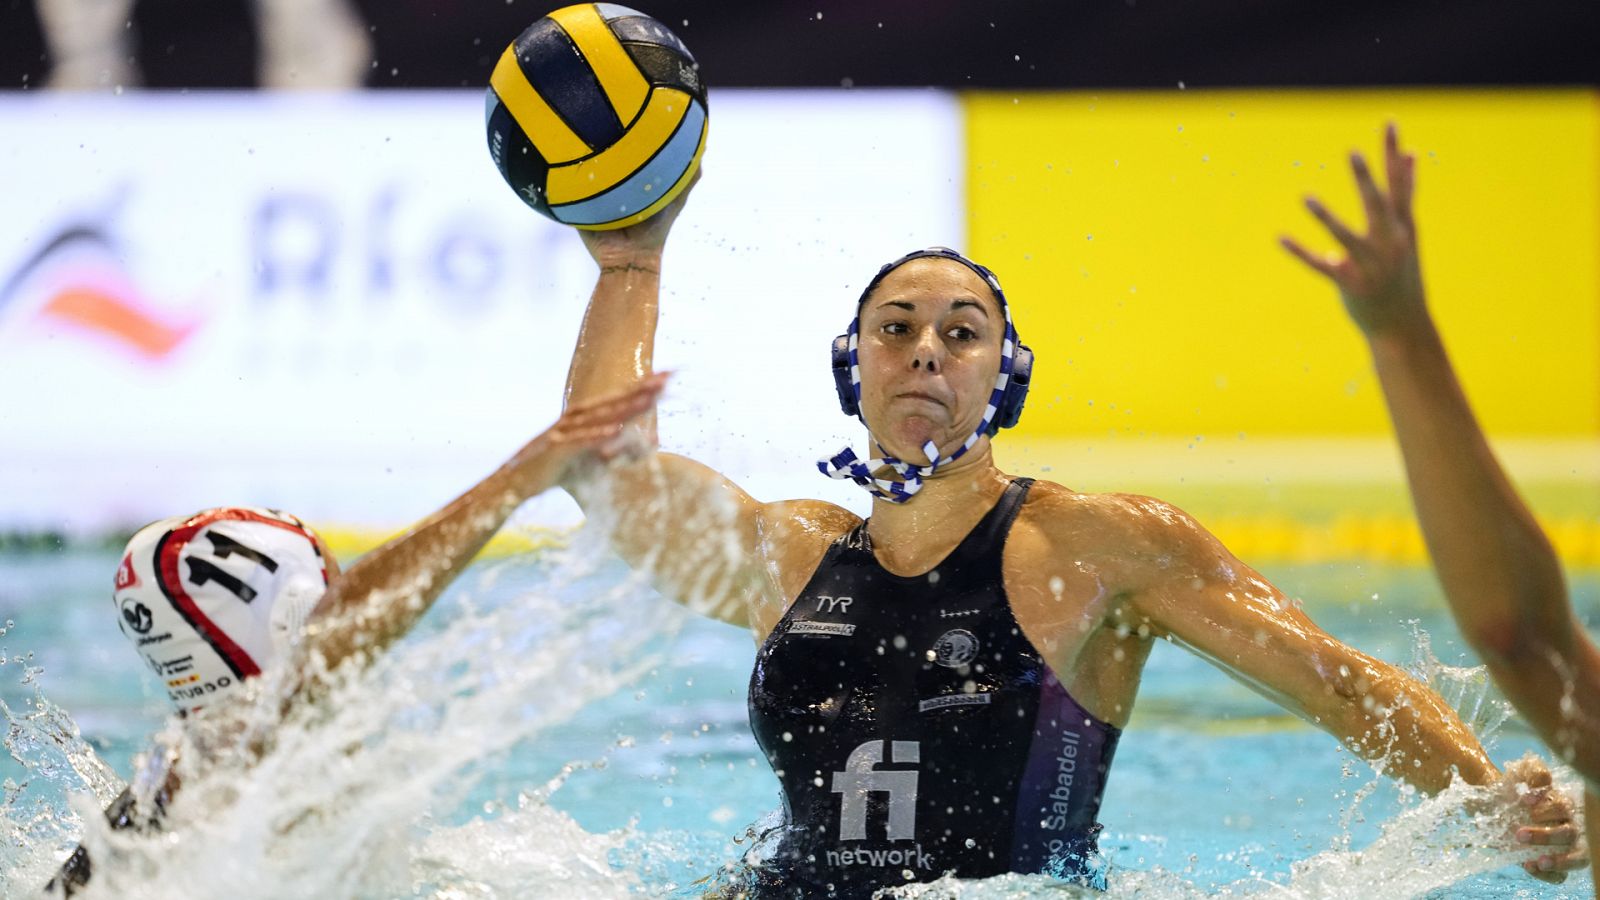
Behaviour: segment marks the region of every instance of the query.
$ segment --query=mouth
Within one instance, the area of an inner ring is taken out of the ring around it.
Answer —
[[[915,400],[922,401],[942,407],[946,407],[944,401],[930,394],[916,391],[904,392],[896,395],[896,399]]]

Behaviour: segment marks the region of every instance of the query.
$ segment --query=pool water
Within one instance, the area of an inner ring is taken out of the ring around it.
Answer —
[[[259,775],[273,789],[244,795],[265,820],[325,823],[295,824],[264,838],[248,818],[213,815],[195,828],[205,841],[169,837],[159,848],[121,847],[148,865],[119,886],[123,896],[179,896],[224,874],[261,886],[239,896],[602,897],[701,893],[692,883],[741,857],[753,827],[779,807],[777,784],[748,731],[744,695],[755,648],[747,633],[684,613],[650,594],[616,564],[574,563],[587,551],[475,566],[334,719],[346,742],[336,748],[296,736]],[[1412,797],[1319,733],[1177,647],[1162,645],[1152,653],[1136,713],[1118,748],[1102,810],[1112,896],[1284,896],[1584,897],[1594,892],[1587,874],[1554,887],[1532,880],[1492,851],[1466,848],[1459,799]],[[69,714],[96,755],[125,779],[168,708],[118,630],[109,598],[112,551],[78,550],[0,553],[0,621],[11,620],[1,641],[0,696],[16,721],[34,712],[35,691]],[[1427,570],[1353,565],[1266,569],[1326,630],[1367,653],[1405,665],[1433,654],[1446,666],[1470,666]],[[53,748],[29,744],[12,728],[13,759],[0,761],[7,787],[3,897],[26,896],[77,836],[86,801],[69,806],[65,794],[85,787]],[[1461,701],[1498,763],[1538,749],[1537,742],[1468,676]],[[914,896],[1060,896],[1063,890],[1034,879],[1005,879],[918,892]],[[1582,618],[1592,627],[1600,618],[1600,579],[1584,574],[1573,585]],[[184,857],[187,875],[158,859]]]

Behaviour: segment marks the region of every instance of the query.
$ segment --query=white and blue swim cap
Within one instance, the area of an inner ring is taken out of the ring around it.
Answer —
[[[236,692],[245,679],[255,676],[287,651],[303,630],[306,618],[328,587],[328,568],[315,534],[297,518],[272,510],[236,507],[205,510],[192,516],[168,518],[142,528],[130,541],[117,572],[113,597],[122,631],[165,684],[170,700],[181,710],[196,711]]]

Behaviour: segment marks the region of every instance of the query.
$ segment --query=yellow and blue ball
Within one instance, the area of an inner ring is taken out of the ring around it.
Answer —
[[[489,151],[506,181],[529,206],[557,221],[590,230],[616,229],[640,222],[671,202],[688,184],[701,161],[707,129],[707,103],[697,64],[684,43],[656,19],[613,3],[588,3],[561,8],[534,23],[507,48],[494,69],[485,102]]]

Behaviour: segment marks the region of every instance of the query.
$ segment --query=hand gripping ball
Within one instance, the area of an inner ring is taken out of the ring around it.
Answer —
[[[529,206],[557,221],[590,230],[616,229],[640,222],[671,202],[687,185],[699,165],[707,130],[707,104],[697,65],[686,46],[660,22],[634,10],[611,3],[587,3],[558,9],[531,25],[506,50],[495,67],[485,101],[489,153],[507,182]]]

